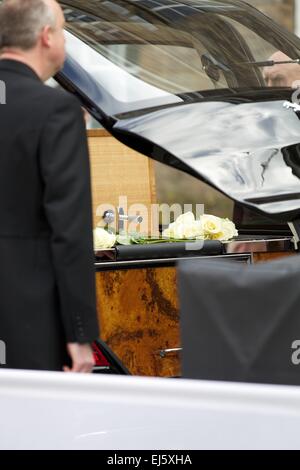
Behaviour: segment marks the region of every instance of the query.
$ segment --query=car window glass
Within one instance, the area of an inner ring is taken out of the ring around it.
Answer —
[[[103,126],[86,110],[83,106],[82,109],[87,129],[94,129],[103,128]],[[51,87],[54,88],[59,88],[63,89],[61,85],[53,78],[51,78],[45,82],[46,85]]]
[[[107,92],[109,97],[101,102],[102,109],[109,114],[147,108],[162,104],[175,103],[185,99],[187,94],[229,89],[260,88],[268,86],[290,86],[292,81],[275,78],[270,79],[262,66],[250,65],[256,61],[267,61],[278,53],[284,54],[287,59],[298,56],[299,50],[284,33],[261,15],[254,10],[237,2],[209,1],[183,1],[185,2],[139,0],[132,2],[118,0],[113,2],[105,0],[74,0],[62,4],[66,20],[68,55],[90,75],[101,88],[101,94]],[[106,110],[106,105],[110,98],[117,101],[119,105]]]

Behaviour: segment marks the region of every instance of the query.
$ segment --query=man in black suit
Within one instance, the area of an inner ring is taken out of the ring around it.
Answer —
[[[93,365],[91,343],[98,335],[96,307],[89,159],[83,115],[80,105],[76,98],[64,91],[51,88],[43,83],[61,68],[65,59],[64,18],[62,10],[55,0],[5,0],[0,7],[0,78],[5,95],[5,104],[0,105],[0,340],[6,343],[6,367],[43,370],[61,370],[79,372],[91,372]]]

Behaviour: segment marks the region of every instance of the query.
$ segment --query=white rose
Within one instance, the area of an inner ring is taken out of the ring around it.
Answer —
[[[186,238],[190,238],[195,239],[195,238],[199,239],[203,239],[204,237],[204,233],[201,221],[194,221],[194,223],[189,226],[185,227],[184,232],[185,239]]]
[[[162,234],[164,238],[175,238],[174,233],[175,228],[176,226],[175,222],[174,222],[170,224],[168,228],[164,230]]]
[[[170,224],[170,232],[173,238],[180,239],[194,238],[195,236],[195,230],[194,226],[195,222],[195,217],[193,213],[192,212],[188,212],[179,216],[173,224]]]
[[[163,231],[163,237],[175,239],[184,239],[185,237],[185,232],[191,224],[191,218],[189,217],[185,218],[183,213],[183,216],[181,216],[174,222],[170,224],[168,228]],[[189,220],[189,225],[188,223]]]
[[[100,249],[110,248],[114,246],[116,242],[116,236],[112,233],[110,233],[106,230],[102,228],[98,227],[93,231],[94,243],[94,248],[95,250]]]
[[[211,215],[205,214],[201,216],[200,221],[201,221],[204,234],[210,238],[213,238],[222,232],[222,219],[218,217]]]
[[[189,220],[189,224],[187,223],[178,223],[177,219],[176,222],[172,223],[168,228],[163,231],[163,238],[184,239],[191,239],[189,238],[196,239],[194,238],[202,239],[204,238],[204,234],[201,221],[195,220],[193,215],[193,221],[192,218],[188,219],[179,219],[185,221]]]
[[[228,219],[223,219],[222,222],[222,228],[219,239],[223,241],[227,241],[230,240],[235,237],[238,236],[238,232],[234,223]]]
[[[171,232],[170,228],[166,228],[168,229],[163,230],[162,234],[163,238],[172,238],[171,236]]]
[[[193,213],[192,212],[188,212],[181,215],[176,219],[175,224],[178,225],[184,225],[189,226],[195,222],[195,217]]]
[[[187,227],[183,224],[177,224],[177,221],[174,226],[171,229],[172,238],[179,239],[184,239],[185,237],[185,231]]]

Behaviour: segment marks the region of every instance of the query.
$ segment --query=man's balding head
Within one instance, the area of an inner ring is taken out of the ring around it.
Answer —
[[[55,28],[56,20],[53,8],[50,7],[50,2],[42,0],[5,0],[0,6],[0,49],[17,48],[27,50],[35,46],[39,33],[47,25]]]
[[[64,21],[64,16],[61,8],[56,0],[4,0],[0,7],[0,52],[2,57],[13,54],[18,55],[20,60],[28,58],[39,62],[38,67],[43,69],[41,74],[44,79],[56,72],[62,67],[65,58]]]
[[[273,66],[264,68],[263,74],[267,84],[267,86],[274,87],[290,87],[297,88],[298,83],[300,79],[300,65],[293,63],[291,64],[276,64]],[[276,51],[269,59],[275,62],[282,62],[292,60],[287,55],[280,51]]]

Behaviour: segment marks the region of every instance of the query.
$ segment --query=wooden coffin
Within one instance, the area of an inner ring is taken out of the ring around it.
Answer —
[[[95,261],[98,311],[102,338],[112,349],[132,374],[153,376],[172,377],[180,375],[180,352],[179,307],[177,291],[176,260],[162,260],[140,261],[127,263],[115,261],[105,262]],[[104,130],[88,131],[91,163],[94,225],[100,224],[103,211],[103,204],[107,203],[116,208],[119,203],[119,196],[127,196],[129,204],[142,203],[149,207],[156,202],[154,168],[151,160],[126,147],[117,141]],[[227,247],[227,256],[233,256],[241,262],[258,262],[294,254],[288,239],[270,240],[268,242],[251,240]]]

